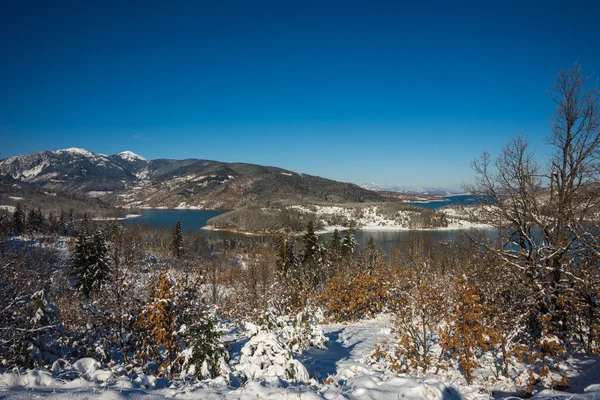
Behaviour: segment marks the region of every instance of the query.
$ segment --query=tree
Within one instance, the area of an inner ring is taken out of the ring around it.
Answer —
[[[181,222],[178,220],[175,225],[173,233],[172,246],[172,251],[176,258],[181,258],[184,253],[184,246],[182,226]]]
[[[550,122],[551,134],[547,140],[552,150],[548,165],[539,165],[526,138],[519,137],[510,141],[495,160],[486,152],[472,164],[477,175],[476,184],[468,189],[481,195],[481,199],[489,204],[490,220],[500,231],[505,241],[500,247],[487,246],[503,260],[507,271],[524,284],[528,299],[533,299],[532,314],[537,323],[535,329],[538,335],[548,335],[564,343],[572,332],[567,311],[570,307],[572,283],[580,279],[581,261],[585,252],[591,252],[597,261],[600,256],[600,243],[596,234],[598,227],[592,228],[591,223],[600,206],[600,107],[598,87],[588,88],[589,77],[582,75],[580,66],[576,64],[571,69],[559,72],[550,95],[557,108]]]
[[[217,321],[213,314],[204,306],[197,315],[193,324],[190,329],[190,335],[191,355],[186,361],[186,366],[195,377],[199,379],[215,378],[220,373],[220,362],[229,355],[219,339],[220,335],[216,328]]]
[[[102,287],[109,277],[110,269],[107,257],[107,249],[105,240],[103,234],[98,231],[91,236],[81,233],[78,235],[75,252],[70,272],[71,276],[76,280],[75,287],[82,293],[84,297],[89,298],[92,293]]]
[[[377,262],[377,258],[378,256],[373,236],[370,236],[367,245],[365,254],[365,258],[364,267],[367,272],[372,273],[373,269],[374,269]]]
[[[315,232],[313,220],[310,220],[307,225],[307,229],[303,236],[304,246],[303,260],[304,276],[304,281],[314,288],[322,281],[325,262],[325,250],[321,245]]]
[[[441,348],[452,357],[457,358],[468,385],[473,381],[475,368],[479,365],[477,358],[481,353],[488,351],[491,344],[497,343],[497,336],[485,321],[485,316],[489,314],[487,305],[483,301],[479,289],[463,277],[455,279],[455,283],[453,301],[446,319],[446,326],[439,330]]]
[[[349,231],[347,231],[344,237],[342,244],[342,256],[347,259],[351,257],[354,252],[356,248],[356,241],[353,233]]]
[[[12,228],[13,232],[17,234],[21,234],[25,232],[25,213],[20,202],[18,202],[12,218]]]
[[[173,363],[176,359],[178,345],[176,332],[178,331],[177,316],[178,303],[174,291],[173,284],[165,272],[159,276],[158,284],[153,289],[149,301],[138,322],[138,326],[142,329],[143,333],[142,345],[138,352],[142,359],[147,360],[159,359],[161,361],[160,372],[166,371],[168,376],[172,377],[172,371]],[[161,355],[164,354],[166,359]]]
[[[330,261],[332,265],[332,274],[334,274],[338,271],[342,257],[342,239],[340,234],[337,228],[333,232],[332,237],[328,245],[328,250]]]

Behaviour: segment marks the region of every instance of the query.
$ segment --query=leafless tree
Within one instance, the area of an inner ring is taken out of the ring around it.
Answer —
[[[489,205],[488,221],[496,226],[505,240],[503,244],[493,249],[499,254],[510,272],[517,275],[524,283],[541,316],[550,316],[553,333],[558,335],[566,329],[564,298],[575,280],[580,280],[577,256],[586,250],[600,256],[597,230],[591,224],[599,210],[600,194],[600,123],[599,94],[597,86],[589,87],[589,77],[582,75],[580,66],[576,63],[572,68],[560,72],[549,95],[557,107],[550,120],[551,134],[547,140],[552,150],[548,165],[538,163],[529,143],[522,136],[511,140],[495,160],[487,152],[472,164],[477,175],[475,184],[467,189],[479,194]]]

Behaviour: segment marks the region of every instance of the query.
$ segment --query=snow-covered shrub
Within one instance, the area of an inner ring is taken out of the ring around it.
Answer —
[[[324,349],[328,346],[328,341],[318,324],[323,318],[323,313],[321,309],[308,305],[300,312],[293,317],[284,316],[278,315],[273,308],[264,313],[260,321],[261,328],[269,332],[275,333],[289,347],[292,352],[299,354],[311,347]]]
[[[277,377],[291,381],[308,382],[309,378],[308,372],[304,366],[300,361],[294,359],[289,349],[282,339],[272,332],[260,331],[254,336],[242,347],[239,365],[236,366],[236,370],[241,372],[246,379],[269,377]]]
[[[48,294],[45,290],[40,290],[29,296],[25,295],[13,299],[6,309],[1,321],[5,329],[1,330],[0,341],[7,344],[0,347],[1,365],[7,367],[23,367],[28,368],[41,367],[50,364],[60,357],[60,341],[63,329],[59,319],[59,311],[50,301]]]
[[[427,276],[427,264],[423,264],[423,270],[414,270],[404,269],[399,274],[400,279],[393,289],[394,295],[393,327],[391,331],[394,335],[394,343],[381,343],[377,347],[373,357],[387,360],[392,371],[399,373],[413,372],[422,373],[427,373],[429,368],[439,358],[439,354],[434,356],[432,347],[437,339],[437,333],[447,308],[444,290],[445,282],[431,274]]]
[[[322,311],[311,306],[307,306],[304,310],[298,313],[279,333],[291,350],[296,353],[302,353],[310,347],[315,347],[321,349],[327,348],[328,344],[328,340],[325,336],[322,329],[318,324],[323,317]]]

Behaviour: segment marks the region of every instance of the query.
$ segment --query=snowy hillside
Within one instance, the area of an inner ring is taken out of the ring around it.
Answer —
[[[382,191],[387,191],[404,193],[409,194],[419,194],[435,196],[443,196],[455,194],[459,194],[459,191],[442,188],[422,186],[415,187],[413,186],[399,186],[380,184],[373,182],[366,182],[358,184],[361,187],[369,190]]]

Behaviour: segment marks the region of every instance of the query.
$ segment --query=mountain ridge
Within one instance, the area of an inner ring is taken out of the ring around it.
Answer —
[[[31,185],[47,190],[74,191],[85,193],[103,200],[112,205],[134,208],[156,207],[179,208],[216,208],[229,209],[254,204],[269,204],[273,202],[323,202],[327,203],[385,201],[383,196],[350,183],[340,182],[271,166],[245,163],[231,163],[193,158],[181,160],[162,159],[150,160],[128,150],[110,156],[76,148],[48,150],[0,159],[0,177],[13,179],[22,184]]]

